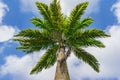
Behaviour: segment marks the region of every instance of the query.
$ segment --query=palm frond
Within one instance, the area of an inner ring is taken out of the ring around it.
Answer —
[[[78,29],[87,28],[85,27],[91,26],[89,25],[95,21],[91,18],[89,17],[87,17],[81,20],[80,21],[78,25]]]
[[[73,35],[70,35],[75,38],[100,38],[105,37],[109,37],[111,36],[107,34],[101,30],[95,29],[91,29],[89,30],[80,30],[76,31]]]
[[[51,31],[51,27],[48,27],[48,24],[43,20],[37,17],[33,18],[32,17],[31,21],[35,26],[41,29],[45,29],[46,30]]]
[[[30,53],[36,52],[41,50],[43,47],[44,46],[19,46],[15,49],[21,50],[27,53],[27,54]]]
[[[52,41],[52,40],[39,38],[30,39],[32,38],[17,38],[19,39],[15,39],[15,41],[19,41],[20,44],[21,45],[16,48],[22,50],[25,52],[29,53],[41,50],[42,49],[46,49],[50,46],[54,45],[54,43]]]
[[[88,2],[84,2],[79,4],[72,10],[72,12],[70,14],[69,20],[70,20],[68,28],[69,30],[74,27],[80,18],[82,16],[88,5]]]
[[[19,37],[17,38],[22,37],[33,38],[37,38],[42,37],[50,38],[50,36],[49,32],[45,30],[38,30],[30,29],[27,29],[23,30],[17,34],[13,36],[15,37]],[[49,36],[49,37],[48,37],[48,36]]]
[[[106,37],[110,37],[111,36],[107,34],[101,30],[95,29],[92,29],[84,31],[82,35],[86,36],[85,37],[98,38]]]
[[[88,64],[97,72],[99,72],[99,64],[96,58],[92,55],[84,50],[80,48],[74,48],[74,54],[75,54],[77,58],[81,59]]]
[[[16,49],[20,49],[24,51],[25,52],[30,53],[36,51],[38,51],[42,49],[45,49],[54,44],[53,40],[51,39],[50,34],[49,35],[46,31],[42,30],[41,31],[39,30],[28,29],[21,31],[19,34],[15,35],[14,40],[15,41],[19,41],[19,42],[21,46],[20,46]]]
[[[104,48],[105,46],[103,43],[98,40],[95,39],[98,38],[107,37],[111,36],[107,34],[101,30],[96,29],[93,29],[89,30],[78,30],[68,38],[68,43],[75,46],[80,47],[87,47],[92,46],[97,47]]]
[[[31,70],[30,74],[38,73],[38,72],[42,71],[42,70],[50,67],[55,64],[56,60],[56,55],[58,48],[57,44],[56,46],[54,46],[49,49],[48,50],[40,59],[33,69]]]
[[[49,8],[51,12],[51,17],[53,21],[54,25],[56,28],[57,29],[61,30],[63,23],[63,16],[61,12],[61,10],[60,1],[56,0],[55,0],[50,4],[50,8]]]
[[[77,24],[73,29],[72,27],[72,31],[73,33],[77,31],[78,30],[83,29],[90,26],[91,22],[92,24],[94,20],[92,18],[88,17],[86,18],[85,18],[81,20],[79,20]]]
[[[78,47],[94,47],[105,48],[105,46],[101,41],[90,38],[87,38],[83,39],[72,39],[68,42],[73,46]]]
[[[51,16],[48,6],[45,4],[40,2],[36,2],[36,7],[37,5],[38,10],[40,10],[40,12],[43,16],[45,20],[46,20],[49,25],[49,27],[53,28],[54,30],[53,26],[54,27],[51,17]]]
[[[82,47],[86,47],[90,46],[102,48],[105,48],[105,45],[101,42],[97,40],[89,38],[90,39],[83,40],[85,41],[81,40],[80,45]]]

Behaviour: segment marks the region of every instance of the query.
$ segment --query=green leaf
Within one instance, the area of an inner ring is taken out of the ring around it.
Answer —
[[[20,49],[24,51],[25,52],[30,53],[36,51],[38,51],[42,49],[46,49],[50,46],[54,44],[54,42],[53,42],[51,37],[50,36],[52,35],[48,34],[45,30],[39,30],[28,29],[21,31],[19,34],[15,35],[14,40],[15,41],[19,41],[20,45],[17,49]]]
[[[22,38],[23,39],[20,38],[15,40],[20,42],[18,43],[22,44],[18,47],[16,48],[19,49],[20,49],[24,51],[25,52],[29,53],[41,50],[42,49],[46,49],[50,46],[54,44],[51,40],[47,39],[37,38],[31,39],[33,38],[26,38],[28,39],[24,38],[26,39]]]
[[[29,38],[33,37],[37,37],[40,36],[41,33],[40,30],[27,29],[26,29],[24,30],[23,30],[16,35],[13,36],[16,37],[31,37]]]
[[[44,29],[50,31],[52,29],[46,25],[48,24],[43,20],[37,17],[33,18],[32,17],[31,21],[35,26],[41,28],[39,29]]]
[[[103,43],[97,40],[96,39],[96,38],[109,37],[109,35],[102,31],[97,29],[92,29],[90,30],[79,30],[70,36],[69,35],[68,42],[69,44],[79,47],[86,47],[90,46],[104,48],[105,46]]]
[[[69,20],[70,20],[68,29],[70,30],[70,29],[74,27],[80,18],[82,16],[88,5],[88,2],[85,2],[78,4],[72,11],[70,14]]]
[[[78,39],[82,38],[80,39],[85,38],[98,38],[109,37],[111,36],[107,34],[101,30],[95,29],[92,29],[88,30],[79,30],[72,34],[71,37],[72,38],[80,38]]]
[[[97,72],[99,72],[99,64],[97,60],[94,56],[80,48],[74,48],[74,54],[75,54],[77,58],[81,59],[88,64]]]
[[[44,18],[45,21],[47,21],[47,23],[49,26],[49,27],[53,28],[54,26],[52,21],[50,12],[48,6],[45,4],[40,2],[36,2],[36,5],[38,9]]]
[[[72,46],[79,47],[90,47],[88,46],[92,47],[90,46],[94,47],[105,48],[105,45],[101,42],[97,40],[91,38],[87,38],[83,39],[84,38],[80,39],[72,39],[69,41]]]
[[[54,0],[50,5],[49,9],[51,14],[51,17],[53,21],[53,23],[56,29],[62,30],[63,24],[63,20],[64,22],[63,18],[64,19],[62,14],[61,11],[60,1],[56,0]]]
[[[43,20],[39,19],[41,18],[36,17],[34,18],[32,18],[31,21],[35,26],[40,26],[44,25]]]
[[[69,32],[70,32],[69,35],[75,34],[74,33],[78,30],[80,30],[90,26],[90,24],[92,24],[94,20],[92,18],[88,17],[81,20],[78,20],[75,26],[70,29]]]
[[[31,71],[30,74],[38,73],[38,72],[42,71],[42,70],[50,67],[55,64],[56,60],[56,55],[58,48],[57,44],[56,46],[54,46],[47,50],[47,52],[43,55],[35,66]]]
[[[74,29],[74,31],[85,28],[89,26],[90,26],[91,22],[92,24],[94,20],[92,18],[88,17],[83,19],[77,22],[79,23],[75,26],[76,27],[72,29]]]
[[[105,45],[101,42],[97,40],[89,38],[90,39],[83,40],[82,39],[80,43],[79,43],[81,47],[86,47],[90,46],[102,48],[105,48]]]
[[[48,31],[44,30],[38,30],[30,29],[27,29],[23,30],[17,34],[13,36],[15,37],[13,38],[22,38],[20,37],[24,38],[22,37],[31,38],[41,38],[42,37],[47,38],[51,38],[51,35]]]
[[[95,29],[89,29],[91,30],[87,30],[82,33],[83,36],[84,34],[84,38],[85,37],[98,38],[106,37],[110,37],[111,36],[107,34],[101,30]]]

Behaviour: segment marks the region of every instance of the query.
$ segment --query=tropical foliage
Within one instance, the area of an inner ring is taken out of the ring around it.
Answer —
[[[15,36],[14,40],[19,42],[20,44],[20,45],[17,49],[23,50],[23,51],[27,53],[31,53],[36,51],[40,51],[41,50],[46,49],[46,53],[42,56],[38,62],[32,70],[30,74],[37,73],[54,65],[57,59],[56,58],[57,52],[59,49],[61,45],[59,44],[63,43],[66,50],[67,48],[69,52],[67,54],[66,52],[66,57],[64,58],[66,61],[67,57],[71,54],[72,50],[73,52],[77,58],[82,60],[90,65],[95,71],[99,72],[99,64],[96,58],[91,54],[83,49],[85,47],[93,46],[94,47],[104,48],[105,47],[103,43],[96,39],[96,38],[100,38],[109,37],[106,33],[101,30],[97,29],[92,29],[88,28],[93,22],[94,21],[91,17],[81,18],[85,11],[88,5],[88,2],[79,3],[71,12],[69,16],[65,16],[61,11],[60,1],[58,0],[53,0],[50,4],[49,6],[44,3],[38,2],[36,2],[36,5],[38,9],[43,17],[43,18],[36,17],[31,19],[31,22],[38,28],[36,29],[27,29],[23,30],[17,34]]]

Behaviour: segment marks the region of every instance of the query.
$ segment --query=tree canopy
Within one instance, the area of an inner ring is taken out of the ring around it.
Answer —
[[[23,30],[17,34],[15,36],[14,40],[19,42],[20,44],[20,46],[16,48],[22,50],[27,53],[31,53],[36,51],[40,51],[41,50],[46,49],[46,51],[45,53],[40,59],[34,68],[32,69],[31,74],[40,72],[41,71],[54,65],[56,61],[56,54],[60,47],[60,43],[63,43],[66,49],[67,48],[71,48],[71,52],[72,50],[77,58],[82,60],[90,65],[95,71],[99,72],[99,64],[96,58],[91,54],[83,49],[83,47],[88,47],[90,46],[103,48],[106,46],[96,38],[100,38],[108,37],[111,36],[107,34],[101,30],[97,29],[88,29],[88,28],[94,21],[93,19],[89,17],[81,18],[85,11],[88,5],[88,2],[85,2],[77,4],[73,10],[71,12],[69,16],[64,15],[61,10],[60,1],[58,0],[53,0],[50,4],[49,6],[44,3],[40,2],[36,2],[36,5],[40,13],[43,17],[43,18],[36,17],[31,19],[30,21],[38,28],[36,29],[27,29]]]

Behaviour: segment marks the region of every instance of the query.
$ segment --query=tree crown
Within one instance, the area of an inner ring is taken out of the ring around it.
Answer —
[[[23,30],[17,34],[15,36],[14,40],[19,42],[20,44],[20,46],[16,49],[20,49],[24,51],[25,52],[30,53],[44,49],[47,49],[46,53],[43,55],[31,72],[31,74],[36,73],[40,71],[45,68],[45,69],[48,68],[53,65],[56,61],[56,54],[61,45],[59,44],[63,43],[66,49],[70,47],[76,56],[77,57],[80,59],[81,59],[90,65],[95,71],[99,72],[99,64],[97,60],[94,56],[82,49],[82,47],[86,47],[91,46],[103,48],[105,47],[103,43],[98,40],[95,39],[97,38],[101,38],[108,37],[110,36],[101,30],[95,29],[85,29],[88,27],[92,24],[94,20],[92,18],[88,17],[82,19],[81,17],[84,13],[88,5],[88,2],[79,3],[79,4],[75,6],[75,7],[71,12],[69,16],[65,16],[61,11],[60,1],[58,0],[53,0],[50,4],[49,6],[44,3],[38,2],[36,2],[36,5],[40,13],[43,17],[43,19],[42,19],[38,17],[32,18],[30,21],[39,29],[33,30],[35,29],[27,29]]]

